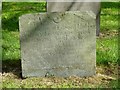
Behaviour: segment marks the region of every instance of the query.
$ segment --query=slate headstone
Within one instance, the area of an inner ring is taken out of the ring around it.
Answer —
[[[52,75],[64,77],[73,76],[73,75],[80,76],[90,76],[95,74],[96,58],[96,35],[95,18],[95,14],[91,12],[67,11],[69,12],[59,13],[48,13],[30,14],[24,15],[19,18],[20,36],[21,44],[21,48],[22,68],[22,76],[24,77],[37,76],[43,77],[47,75]]]

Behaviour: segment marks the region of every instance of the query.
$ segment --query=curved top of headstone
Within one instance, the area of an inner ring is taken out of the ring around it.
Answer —
[[[63,14],[72,13],[74,12],[75,15],[84,17],[86,20],[88,19],[92,19],[90,18],[95,19],[96,19],[96,17],[95,13],[94,13],[91,11],[68,11],[64,12],[59,12],[59,14]],[[26,16],[31,16],[29,17],[34,16],[40,15],[43,16],[41,15],[45,16],[43,15],[47,16],[51,15],[49,16],[53,15],[54,17],[54,14],[58,14],[58,12],[48,12],[46,13],[35,13],[25,14],[20,16],[19,19],[20,21],[20,19],[25,17],[26,19]],[[79,13],[79,14],[78,15],[78,13]],[[84,13],[84,16],[83,15]]]

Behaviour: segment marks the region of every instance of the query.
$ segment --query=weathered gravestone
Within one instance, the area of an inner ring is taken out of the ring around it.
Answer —
[[[45,77],[43,76],[48,75],[63,76],[64,77],[76,75],[77,76],[90,76],[95,74],[96,53],[96,34],[95,29],[96,31],[95,22],[95,14],[91,12],[80,12],[68,11],[70,12],[58,13],[47,13],[33,14],[29,14],[21,16],[19,20],[21,21],[19,22],[20,28],[21,47],[22,67],[22,73],[23,77],[38,76],[40,76]]]
[[[47,12],[58,12],[73,11],[92,11],[96,16],[96,34],[98,37],[100,30],[100,9],[101,5],[100,4],[100,0],[96,0],[96,2],[92,2],[91,0],[85,0],[81,1],[83,0],[79,1],[81,0],[75,1],[77,0],[72,0],[68,2],[66,1],[68,0],[61,0],[65,2],[61,2],[58,0],[46,0],[48,1],[47,4]]]

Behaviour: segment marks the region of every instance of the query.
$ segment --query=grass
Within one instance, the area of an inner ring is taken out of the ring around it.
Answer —
[[[3,3],[2,18],[2,27],[3,31],[2,29],[3,37],[3,59],[1,60],[19,60],[20,58],[20,50],[19,35],[19,26],[18,21],[19,23],[18,17],[24,14],[29,13],[44,12],[46,11],[45,6],[46,8],[46,3],[30,3],[20,2],[21,3],[10,2],[4,3],[6,2]],[[43,8],[40,8],[41,7]]]
[[[101,9],[102,7],[101,12],[101,22],[100,20],[101,24],[101,30],[102,32],[107,31],[118,30],[118,20],[119,22],[118,17],[119,19],[118,15],[119,9],[118,10],[120,2],[105,2],[107,3],[103,2],[102,1],[101,6],[102,4]]]
[[[19,37],[19,32],[12,32],[14,31],[8,32],[10,31],[6,30],[4,31],[3,32],[3,47],[2,45],[3,51],[3,60],[8,60],[9,59],[10,60],[15,59],[16,60],[20,59],[20,50],[19,52],[20,48]]]
[[[18,17],[26,13],[33,13],[40,12],[44,12],[46,11],[45,6],[46,8],[46,4],[44,3],[25,3],[21,2],[21,3],[10,2],[8,3],[3,3],[2,17],[2,21],[3,43],[3,60],[19,60],[20,58],[20,51],[19,34]],[[97,39],[97,63],[103,63],[103,64],[110,61],[111,62],[117,62],[118,58],[117,51],[118,49],[117,44],[118,46],[117,37],[118,39],[117,35],[115,36],[107,35],[110,37],[102,38]],[[114,34],[114,32],[117,32],[118,28],[118,18],[117,14],[118,12],[117,8],[116,3],[108,3],[102,3],[101,20],[101,33],[105,33],[109,31],[110,32]],[[105,4],[108,5],[108,7],[106,6],[105,5]],[[109,5],[110,5],[112,6],[110,7]]]
[[[45,6],[46,8],[46,3],[28,3],[22,2],[18,3],[14,2],[5,2],[3,3],[2,14],[2,31],[3,35],[2,42],[3,43],[2,47],[3,51],[2,50],[3,70],[3,88],[49,88],[53,87],[54,88],[63,88],[78,87],[87,88],[92,87],[96,88],[109,87],[114,88],[112,87],[117,87],[117,80],[110,80],[107,78],[106,80],[104,77],[100,76],[90,77],[86,79],[86,78],[81,79],[81,78],[76,77],[62,78],[55,77],[41,78],[31,78],[23,79],[21,78],[20,51],[19,34],[18,17],[22,15],[27,13],[46,12]],[[97,37],[96,53],[97,57],[97,67],[101,66],[100,71],[99,68],[97,73],[101,73],[110,76],[112,76],[112,74],[116,75],[117,71],[115,68],[118,61],[118,31],[117,33],[118,27],[118,14],[117,16],[118,10],[118,3],[104,3],[106,2],[102,3],[101,16],[101,33],[99,37]]]
[[[118,36],[117,35],[112,37],[110,36],[107,37],[107,36],[104,38],[97,39],[97,64],[104,64],[113,63],[117,63],[118,57]]]
[[[8,3],[3,2],[3,6],[1,7],[3,7],[2,12],[2,20],[3,24],[2,25],[2,29],[10,31],[19,31],[19,27],[18,24],[19,26],[18,21],[19,21],[18,18],[20,16],[27,13],[33,13],[40,12],[38,13],[43,12],[45,12],[46,11],[45,6],[46,8],[46,3],[32,3],[26,2],[28,3],[22,2],[18,3],[12,2],[6,2]]]

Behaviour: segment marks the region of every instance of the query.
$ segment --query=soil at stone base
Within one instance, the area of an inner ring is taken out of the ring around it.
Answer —
[[[108,87],[109,82],[113,80],[117,80],[118,68],[118,66],[116,65],[111,65],[105,66],[99,65],[101,66],[97,66],[96,69],[96,75],[89,77],[83,77],[83,78],[75,76],[71,76],[67,78],[55,77],[53,76],[41,78],[32,78],[22,79],[21,76],[21,71],[20,67],[13,67],[15,68],[11,67],[7,68],[3,67],[3,72],[1,76],[2,76],[2,79],[4,83],[7,80],[9,80],[9,78],[15,80],[19,81],[17,82],[22,82],[23,84],[30,81],[31,79],[34,83],[34,80],[36,84],[41,84],[49,86],[55,85],[59,85],[65,83],[72,83],[72,85],[77,86],[81,86],[82,88],[82,85],[86,85],[85,84],[90,86],[92,87],[96,87],[100,85],[103,85],[103,87]],[[41,82],[36,82],[39,81]]]

